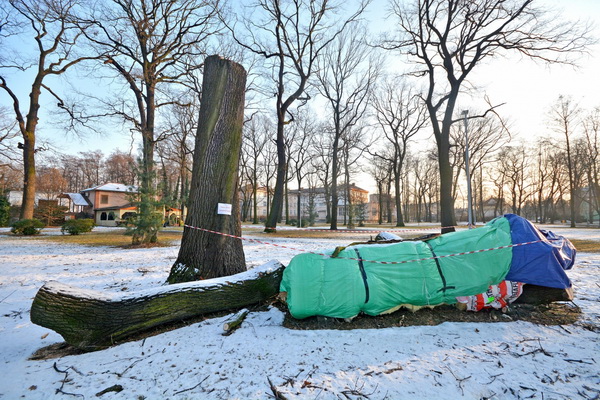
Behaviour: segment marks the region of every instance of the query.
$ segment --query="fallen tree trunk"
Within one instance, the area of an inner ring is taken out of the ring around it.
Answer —
[[[113,345],[137,333],[172,322],[180,321],[207,313],[240,308],[257,303],[277,294],[284,267],[280,263],[273,261],[260,267],[238,274],[226,277],[165,286],[129,294],[106,294],[102,292],[85,290],[56,282],[48,282],[37,293],[32,305],[30,317],[33,323],[53,330],[62,335],[66,342],[81,349],[96,349]]]

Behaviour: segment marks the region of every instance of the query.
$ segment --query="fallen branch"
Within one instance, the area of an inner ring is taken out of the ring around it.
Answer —
[[[209,375],[206,376],[206,377],[197,384],[195,386],[185,389],[175,392],[174,395],[177,395],[183,393],[187,391],[189,391],[193,390],[198,387],[205,381],[209,378]]]
[[[66,342],[81,349],[97,349],[116,344],[133,335],[161,325],[181,321],[204,314],[219,311],[236,309],[263,301],[277,294],[284,268],[280,263],[273,261],[255,269],[231,276],[209,280],[170,285],[128,294],[108,294],[96,291],[85,290],[56,282],[49,282],[38,291],[32,305],[30,317],[33,323],[53,330],[62,335]]]
[[[272,382],[268,376],[267,379],[271,390],[273,394],[273,397],[277,400],[287,400],[287,399],[277,388]]]
[[[100,397],[107,393],[112,392],[118,393],[122,391],[123,391],[123,387],[120,385],[116,384],[116,385],[111,386],[97,393],[96,392],[96,397]]]
[[[587,361],[586,361],[579,359],[564,359],[564,361],[572,363],[577,363],[588,364],[593,365],[595,363]]]
[[[233,333],[233,331],[239,327],[242,323],[246,317],[250,310],[244,308],[236,313],[223,324],[223,329],[224,331],[223,335],[227,336]]]
[[[64,391],[63,388],[66,382],[67,382],[68,374],[69,369],[72,369],[72,367],[68,367],[68,368],[64,370],[60,370],[58,367],[56,361],[53,365],[54,370],[59,373],[64,373],[65,375],[61,382],[61,384],[60,388],[56,389],[55,394],[59,394],[57,393],[78,397],[85,397],[84,395],[67,392]]]
[[[461,393],[464,397],[464,393],[463,382],[471,378],[471,376],[468,376],[464,378],[458,378],[451,369],[447,366],[446,367],[446,368],[452,375],[458,383],[458,386],[461,391]]]
[[[5,300],[17,291],[18,290],[15,290],[12,292],[11,293],[0,300],[0,303],[4,302],[4,300]]]

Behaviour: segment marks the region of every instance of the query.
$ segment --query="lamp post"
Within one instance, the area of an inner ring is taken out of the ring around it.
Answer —
[[[465,168],[467,180],[467,190],[468,212],[468,225],[469,229],[474,228],[475,224],[472,211],[472,201],[471,182],[469,162],[469,154],[468,131],[468,122],[467,120],[468,110],[463,110],[462,113],[464,119],[465,135]]]

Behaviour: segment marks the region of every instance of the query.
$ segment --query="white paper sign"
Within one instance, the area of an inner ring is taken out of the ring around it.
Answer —
[[[217,212],[217,214],[222,215],[231,215],[232,211],[232,206],[231,204],[223,203],[218,203]]]

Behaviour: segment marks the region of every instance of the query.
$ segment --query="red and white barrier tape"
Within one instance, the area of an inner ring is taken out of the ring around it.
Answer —
[[[417,229],[384,229],[386,230],[378,229],[358,229],[354,230],[340,229],[335,230],[327,229],[300,228],[294,227],[287,227],[267,228],[261,225],[243,225],[242,228],[251,229],[251,228],[268,229],[281,230],[304,231],[318,232],[341,233],[378,233],[383,231],[388,232],[419,232],[431,230],[438,230],[450,228],[454,227],[425,227]]]
[[[544,238],[539,240],[526,242],[496,247],[465,252],[455,253],[444,255],[440,255],[418,259],[398,261],[378,261],[347,257],[335,257],[335,259],[341,259],[358,261],[381,264],[404,264],[414,262],[418,262],[471,254],[504,249],[544,242]],[[330,254],[321,253],[282,245],[270,242],[267,242],[255,239],[247,238],[201,228],[188,225],[184,225],[184,227],[233,238],[251,242],[283,248],[300,252],[313,254],[334,259]]]

